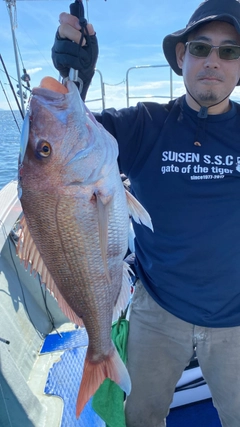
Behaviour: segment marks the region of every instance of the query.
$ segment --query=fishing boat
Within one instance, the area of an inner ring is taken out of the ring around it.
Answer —
[[[92,409],[90,400],[77,420],[75,413],[76,398],[82,373],[84,360],[88,343],[88,338],[85,328],[78,328],[63,314],[54,298],[41,283],[39,275],[31,272],[31,266],[24,265],[17,256],[16,249],[19,240],[18,223],[22,214],[22,209],[17,190],[18,184],[17,180],[12,180],[0,190],[0,311],[1,315],[0,330],[0,427],[96,427],[104,427],[105,423]],[[211,395],[208,387],[204,380],[196,358],[194,357],[177,385],[174,396],[168,421],[170,427],[197,425],[194,421],[188,425],[186,419],[180,424],[178,410],[182,411],[190,405],[197,402],[208,402],[211,406]],[[18,71],[21,105],[24,112],[24,100],[21,91],[21,78]],[[219,425],[217,419],[216,424],[211,423],[204,423],[205,427]],[[134,247],[130,237],[130,248]],[[13,35],[14,44],[14,29],[11,23]],[[9,6],[11,12],[11,2]]]

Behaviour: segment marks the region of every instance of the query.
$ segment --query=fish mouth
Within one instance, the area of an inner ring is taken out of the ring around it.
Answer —
[[[42,105],[50,108],[52,107],[62,111],[66,109],[72,108],[71,106],[76,103],[76,98],[80,97],[79,92],[78,94],[78,89],[74,82],[70,81],[66,81],[66,86],[54,79],[49,77],[50,78],[45,78],[41,81],[39,86],[32,89],[32,100],[39,101]]]
[[[46,98],[54,100],[55,99],[61,99],[64,97],[69,95],[78,90],[74,82],[69,80],[64,83],[66,84],[63,84],[51,77],[46,77],[41,80],[41,81],[39,86],[32,89],[32,93],[33,95],[42,96],[46,97]]]
[[[49,100],[57,100],[61,99],[67,95],[71,92],[72,92],[71,83],[69,86],[68,81],[65,86],[55,79],[51,77],[44,77],[41,81],[39,86],[33,88],[32,93],[33,96],[41,96]]]
[[[32,96],[42,97],[49,101],[60,100],[64,99],[69,93],[64,94],[62,93],[57,92],[47,88],[40,87],[36,87],[32,89]]]
[[[40,86],[32,88],[32,94],[30,104],[30,115],[34,110],[42,107],[49,111],[61,122],[66,124],[69,113],[77,111],[79,109],[79,105],[76,99],[81,96],[77,93],[78,91],[77,86],[71,81],[66,81],[67,87],[62,84],[54,79],[50,78],[50,84],[45,82],[43,85],[41,81]],[[51,81],[54,81],[54,84],[51,84]]]

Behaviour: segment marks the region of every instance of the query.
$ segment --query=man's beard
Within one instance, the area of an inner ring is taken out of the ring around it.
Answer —
[[[205,102],[209,104],[210,103],[214,103],[219,101],[219,99],[216,94],[212,91],[208,91],[204,93],[199,93],[197,97],[197,98],[201,104],[202,103]]]

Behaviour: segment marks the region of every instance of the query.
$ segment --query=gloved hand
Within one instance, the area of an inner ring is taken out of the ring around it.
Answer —
[[[85,100],[88,88],[93,77],[98,54],[98,45],[96,35],[92,25],[88,23],[85,28],[81,29],[77,17],[66,13],[61,13],[59,20],[61,25],[58,29],[55,38],[54,44],[52,48],[52,58],[54,66],[59,72],[63,78],[68,76],[70,68],[78,70],[78,77],[82,80],[83,84],[81,95],[82,99]]]

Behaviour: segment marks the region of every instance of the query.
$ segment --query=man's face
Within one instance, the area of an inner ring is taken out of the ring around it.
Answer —
[[[184,82],[186,87],[193,97],[198,101],[200,105],[208,107],[222,101],[226,96],[227,99],[211,110],[213,115],[227,110],[229,103],[228,96],[234,89],[240,77],[240,59],[230,60],[226,60],[220,59],[217,49],[213,49],[206,58],[197,57],[190,54],[188,46],[185,48],[184,43],[178,43],[176,49],[177,64],[182,70]],[[227,45],[240,45],[240,36],[232,25],[224,22],[214,21],[200,27],[191,33],[190,33],[188,41],[199,41],[216,46]],[[197,110],[200,108],[187,92],[186,98],[189,106]]]

